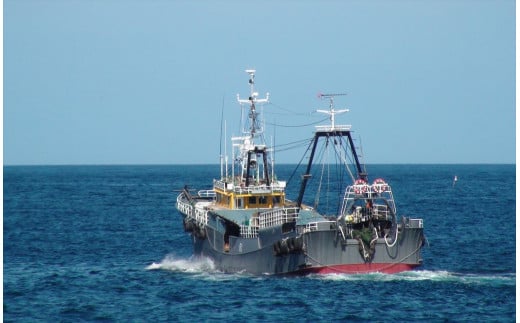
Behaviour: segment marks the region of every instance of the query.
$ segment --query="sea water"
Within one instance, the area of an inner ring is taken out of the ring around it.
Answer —
[[[382,177],[392,186],[399,214],[423,220],[428,243],[423,250],[424,264],[416,270],[397,274],[315,275],[300,277],[252,276],[244,273],[228,274],[217,271],[210,259],[193,259],[190,237],[184,232],[180,214],[175,208],[176,194],[185,184],[202,189],[211,188],[212,179],[220,176],[218,165],[175,166],[4,166],[4,222],[3,313],[5,322],[40,321],[54,322],[103,321],[295,321],[499,321],[510,322],[516,319],[515,300],[516,279],[515,246],[515,165],[368,165],[370,179]],[[295,166],[282,165],[278,167],[278,178],[289,177]],[[288,191],[289,198],[295,199],[298,183],[292,183]]]

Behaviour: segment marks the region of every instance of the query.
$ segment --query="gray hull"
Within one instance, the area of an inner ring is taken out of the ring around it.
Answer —
[[[243,272],[257,275],[268,274],[344,273],[349,274],[375,272],[394,273],[412,269],[422,264],[421,249],[424,241],[423,228],[404,219],[400,225],[397,241],[385,241],[384,237],[373,241],[372,245],[364,245],[361,241],[354,239],[342,239],[339,231],[334,228],[299,233],[298,230],[284,234],[280,227],[260,232],[258,238],[249,238],[231,237],[228,249],[225,245],[223,233],[209,226],[205,227],[204,232],[192,233],[192,240],[194,248],[194,255],[210,258],[214,263],[216,269],[225,272]]]

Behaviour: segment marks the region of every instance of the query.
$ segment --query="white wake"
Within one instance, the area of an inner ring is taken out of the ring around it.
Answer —
[[[191,257],[187,259],[179,258],[173,255],[167,255],[161,262],[157,263],[153,263],[145,268],[148,270],[166,270],[179,272],[196,273],[215,272],[215,266],[213,262],[208,258],[202,257]]]
[[[500,286],[508,285],[512,286],[516,285],[516,273],[492,274],[482,274],[460,273],[445,271],[415,270],[413,271],[408,271],[395,274],[370,273],[366,274],[337,274],[317,275],[313,276],[318,279],[341,281],[423,281],[446,282],[453,282],[467,284],[495,285]]]

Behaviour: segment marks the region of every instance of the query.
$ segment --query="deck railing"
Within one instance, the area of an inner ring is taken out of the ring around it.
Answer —
[[[375,204],[371,210],[372,211],[372,215],[378,219],[385,219],[387,220],[391,218],[391,214],[387,205],[379,204]]]
[[[282,184],[278,183],[267,186],[266,184],[259,184],[246,186],[242,186],[240,183],[226,182],[219,180],[214,180],[214,187],[224,191],[232,191],[238,194],[244,194],[267,193],[275,193],[284,192],[285,188],[285,182],[281,182]]]
[[[181,213],[183,213],[189,218],[193,218],[199,224],[204,226],[208,224],[208,212],[204,205],[199,205],[196,207],[187,202],[183,201],[180,195],[177,199],[177,207]]]
[[[310,222],[306,224],[303,226],[298,226],[298,233],[301,234],[314,231],[326,230],[330,230],[331,226],[332,225],[336,223],[336,221],[318,221],[314,222]]]
[[[177,198],[177,207],[182,214],[183,212],[186,216],[191,217],[193,216],[193,206],[187,202],[183,201],[182,200],[181,196],[179,195]]]
[[[258,236],[258,227],[256,226],[252,226],[240,225],[240,236],[244,238],[257,238]]]
[[[199,206],[195,208],[195,220],[200,224],[204,225],[204,226],[208,224],[208,210],[201,206],[199,208]]]
[[[296,221],[298,214],[298,208],[294,207],[295,208],[283,208],[265,212],[261,213],[258,218],[259,228],[265,228],[283,224],[284,223]]]
[[[289,222],[296,221],[298,213],[298,208],[281,208],[283,209],[278,209],[261,213],[257,217],[252,219],[250,225],[240,225],[240,236],[244,238],[258,238],[258,230],[261,229],[283,224]]]
[[[207,198],[216,197],[216,192],[213,190],[199,190],[198,192],[198,196]]]

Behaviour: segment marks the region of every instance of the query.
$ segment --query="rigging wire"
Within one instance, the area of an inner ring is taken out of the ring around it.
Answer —
[[[355,178],[349,166],[349,165],[354,163],[353,159],[350,156],[350,154],[348,154],[348,146],[345,142],[345,151],[344,155],[343,153],[342,155],[340,150],[339,154],[337,150],[336,151],[338,157],[345,165],[345,167],[348,171],[352,181],[353,183],[355,180]],[[345,156],[348,157],[349,157],[349,161],[346,160]],[[343,137],[339,137],[341,142],[343,139]]]
[[[281,147],[292,146],[296,144],[308,143],[313,140],[311,139],[313,138],[306,138],[308,139],[304,139],[292,142],[289,143],[276,145],[275,147]]]
[[[284,115],[301,116],[307,116],[311,114],[313,112],[309,113],[305,113],[293,111],[289,109],[285,108],[270,101],[269,104],[281,110],[288,112],[288,113]],[[269,112],[269,114],[281,114],[283,113]]]
[[[341,140],[342,137],[334,137],[333,141],[334,157],[334,166],[335,166],[333,171],[335,175],[335,181],[336,182],[332,183],[330,177],[330,165],[328,172],[329,172],[329,176],[327,184],[327,200],[326,209],[329,210],[330,206],[331,199],[337,200],[336,204],[339,208],[339,204],[341,201],[343,190],[343,180],[345,171],[341,164],[341,158],[339,157],[341,154],[342,141]],[[334,211],[338,214],[338,208]],[[337,138],[341,139],[338,142]],[[330,186],[333,185],[333,187]]]
[[[339,180],[337,188],[338,192],[336,206],[337,204],[336,214],[339,215],[342,207],[342,192],[344,191],[342,183],[344,182],[344,180],[345,168],[349,169],[347,164],[345,167],[342,167],[342,161],[340,156],[342,155],[344,145],[342,143],[342,137],[340,137],[339,144],[339,148],[335,146],[335,150],[336,154],[335,153],[336,161],[336,171],[339,175]]]
[[[318,150],[316,154],[316,161],[322,164],[318,183],[315,184],[316,192],[314,199],[314,207],[316,210],[321,202],[323,211],[330,212],[329,207],[332,200],[336,200],[337,209],[335,211],[338,215],[342,206],[342,201],[345,183],[344,182],[347,173],[354,183],[355,178],[349,165],[354,163],[353,158],[349,153],[350,147],[343,136],[338,136],[333,138],[326,138],[326,142]],[[333,160],[330,160],[329,153],[333,148]],[[331,169],[330,161],[336,165]],[[326,183],[322,182],[326,179]]]
[[[290,184],[294,176],[301,165],[303,161],[307,155],[310,149],[315,138],[311,138],[310,140],[310,144],[308,145],[306,150],[302,156],[300,160],[287,181],[287,187]]]
[[[280,127],[291,128],[295,128],[306,127],[318,124],[326,121],[330,119],[329,118],[326,118],[310,123],[298,125],[284,125],[273,123],[266,122],[264,123],[271,126]]]
[[[304,140],[303,140],[295,142],[282,145],[275,147],[274,147],[277,153],[283,152],[299,148],[303,146],[305,145],[303,144],[309,145],[307,144],[313,140],[311,139],[312,140],[306,139]],[[282,147],[284,148],[279,148]]]
[[[317,209],[319,203],[321,191],[321,188],[323,180],[323,176],[325,168],[324,158],[325,154],[324,151],[328,150],[328,144],[329,138],[326,139],[326,143],[322,148],[322,149],[318,155],[318,156],[322,156],[321,157],[320,161],[322,165],[322,169],[320,179],[318,183],[318,188],[317,188],[314,200],[314,208]]]
[[[325,143],[321,144],[316,153],[315,160],[318,161],[315,165],[321,164],[321,174],[318,182],[313,185],[316,189],[313,204],[316,210],[321,199],[324,210],[322,211],[330,212],[329,207],[332,200],[337,200],[335,214],[339,214],[342,207],[342,201],[345,183],[344,182],[347,176],[354,182],[356,178],[350,166],[354,164],[354,158],[352,148],[344,136],[334,136],[334,138],[327,137]],[[302,164],[304,159],[308,159],[311,148],[316,138],[313,138],[280,145],[277,146],[277,152],[292,149],[299,147],[304,143],[308,144],[307,148],[288,180],[287,185],[291,183],[296,173]],[[314,168],[309,171],[312,173],[320,172],[319,168]],[[329,155],[330,149],[334,149],[333,154],[333,161]],[[335,164],[331,169],[331,161]],[[322,182],[327,179],[327,183]],[[326,187],[322,186],[326,183]]]

